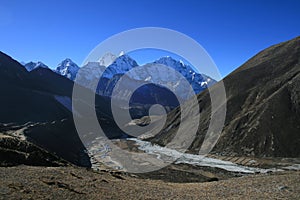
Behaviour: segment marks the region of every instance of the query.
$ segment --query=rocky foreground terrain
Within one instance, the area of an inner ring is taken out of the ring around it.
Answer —
[[[165,182],[161,180],[141,179],[124,174],[104,170],[97,173],[87,169],[75,167],[40,167],[19,166],[15,167],[0,168],[0,178],[1,182],[0,189],[0,199],[99,199],[300,199],[300,171],[279,172],[274,174],[251,175],[214,182],[196,183],[179,183]]]

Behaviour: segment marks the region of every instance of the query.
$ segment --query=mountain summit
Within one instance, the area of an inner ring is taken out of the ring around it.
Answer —
[[[55,72],[72,80],[74,80],[79,69],[80,69],[77,64],[74,63],[71,59],[67,58],[60,63],[58,65],[55,71]]]
[[[103,77],[108,78],[112,78],[114,75],[119,74],[124,74],[133,68],[138,66],[137,62],[129,56],[125,54],[118,57],[113,61],[111,65],[108,66],[103,74]]]

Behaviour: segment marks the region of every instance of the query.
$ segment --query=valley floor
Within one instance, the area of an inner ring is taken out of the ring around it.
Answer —
[[[74,167],[42,167],[19,166],[15,167],[0,167],[0,199],[103,199],[300,199],[300,171],[288,171],[262,174],[250,175],[212,182],[198,183],[173,183],[160,180],[141,179],[133,175],[105,170],[96,172],[82,168]]]

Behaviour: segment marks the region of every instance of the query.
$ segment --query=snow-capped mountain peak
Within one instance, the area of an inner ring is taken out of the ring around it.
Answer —
[[[103,74],[103,77],[110,78],[111,78],[116,74],[123,74],[130,70],[131,69],[137,66],[138,66],[137,62],[129,56],[128,57],[127,53],[116,58],[112,64],[108,66]]]
[[[73,66],[78,66],[69,58],[67,58],[64,60],[60,63],[59,63],[58,67],[63,66],[68,66],[66,67]]]
[[[68,59],[63,60],[57,67],[55,71],[55,72],[72,80],[74,80],[79,69],[80,69],[77,64],[74,63],[71,59],[67,58]]]
[[[37,68],[48,68],[48,66],[43,63],[39,61],[37,62],[30,62],[25,64],[24,67],[25,67],[28,72],[29,70],[29,72]]]
[[[119,57],[123,55],[125,55],[125,53],[126,52],[122,51],[119,53]]]

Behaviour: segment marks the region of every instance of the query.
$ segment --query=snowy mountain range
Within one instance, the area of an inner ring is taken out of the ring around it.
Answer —
[[[117,57],[115,61],[110,65],[104,71],[101,79],[108,79],[110,83],[110,87],[114,86],[120,77],[122,75],[130,71],[129,75],[127,76],[133,80],[140,81],[162,85],[168,85],[183,96],[183,100],[186,95],[187,90],[184,87],[183,81],[188,81],[196,93],[199,93],[208,87],[217,82],[209,77],[205,75],[197,73],[190,66],[185,64],[181,61],[177,61],[171,57],[163,57],[151,63],[143,65],[143,70],[135,70],[129,71],[139,66],[136,61],[129,56],[125,54]],[[99,92],[103,95],[110,96],[113,88],[104,88],[102,83],[102,88]],[[179,77],[178,73],[174,73],[174,70],[182,75]],[[111,83],[113,79],[117,79],[113,83]],[[167,66],[167,67],[162,68],[162,65]]]
[[[74,80],[79,69],[80,69],[77,64],[72,61],[72,60],[68,58],[59,63],[58,66],[53,71],[71,80]],[[50,69],[48,66],[43,63],[39,61],[37,62],[32,62],[32,61],[27,63],[23,62],[19,62],[26,68],[26,70],[30,72],[38,68],[45,68]]]
[[[176,60],[169,56],[163,57],[153,62],[147,64],[143,66],[143,70],[139,70],[129,71],[139,66],[137,62],[127,54],[121,53],[118,57],[110,53],[107,53],[96,62],[90,62],[80,68],[78,65],[68,58],[59,63],[56,69],[53,71],[72,80],[78,75],[77,79],[80,84],[88,88],[97,88],[97,92],[102,95],[107,96],[111,95],[115,85],[121,77],[121,76],[130,71],[127,78],[131,79],[131,85],[135,81],[158,84],[166,84],[178,92],[184,97],[186,96],[182,81],[188,81],[196,93],[198,93],[217,82],[207,75],[196,73],[192,67],[180,61]],[[31,62],[24,65],[27,70],[31,71],[39,67],[49,68],[41,62]],[[178,72],[183,76],[180,77],[174,73],[174,70]],[[170,67],[161,69],[161,65]],[[81,73],[78,73],[79,69]],[[100,79],[101,73],[102,77]]]

